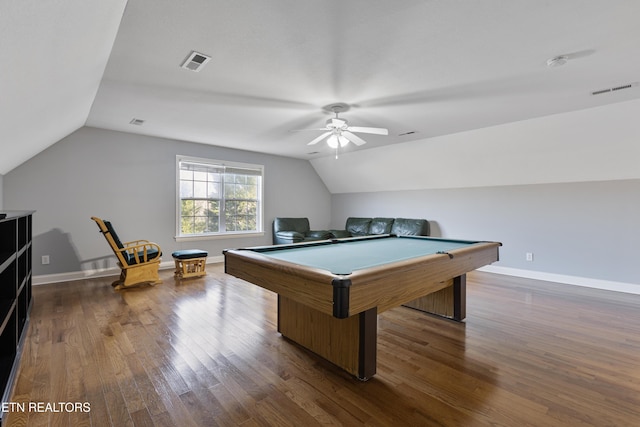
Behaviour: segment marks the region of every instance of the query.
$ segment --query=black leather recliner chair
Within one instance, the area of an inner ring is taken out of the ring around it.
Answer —
[[[273,226],[273,244],[287,244],[310,241],[329,239],[333,237],[331,233],[327,230],[310,230],[310,226],[308,218],[282,218],[278,217],[274,219]]]

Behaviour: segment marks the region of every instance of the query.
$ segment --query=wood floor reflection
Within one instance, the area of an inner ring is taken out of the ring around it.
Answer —
[[[640,295],[623,294],[477,272],[468,275],[467,320],[461,323],[445,320],[403,307],[384,312],[379,319],[377,376],[363,383],[282,337],[276,331],[276,295],[223,273],[222,265],[210,265],[206,277],[175,283],[170,270],[162,271],[163,285],[113,292],[110,277],[34,287],[34,306],[12,403],[88,403],[90,411],[18,411],[9,413],[5,426],[289,426],[340,425],[347,426],[640,426]]]

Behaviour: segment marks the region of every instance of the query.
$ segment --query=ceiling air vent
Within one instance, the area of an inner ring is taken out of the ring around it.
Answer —
[[[133,118],[129,123],[133,125],[135,125],[140,126],[144,124],[144,120],[142,119]]]
[[[592,95],[597,95],[614,92],[621,90],[628,89],[638,86],[639,82],[635,82],[631,83],[615,87],[599,90],[591,92]]]
[[[211,58],[203,54],[193,51],[190,54],[182,64],[181,67],[188,70],[196,72],[200,71],[204,66]]]

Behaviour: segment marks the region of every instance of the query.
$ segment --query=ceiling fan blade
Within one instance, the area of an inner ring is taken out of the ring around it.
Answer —
[[[313,145],[319,142],[323,139],[332,134],[331,130],[322,134],[307,144],[308,145]]]
[[[357,132],[374,134],[383,135],[388,135],[388,130],[383,128],[364,127],[350,126],[349,125],[348,130],[352,132]]]
[[[348,131],[343,131],[341,135],[345,137],[355,144],[359,146],[364,144],[367,142],[362,139],[354,134]]]
[[[304,129],[300,129],[288,130],[291,132],[311,131],[327,131],[327,130],[326,126],[325,128],[314,128]]]

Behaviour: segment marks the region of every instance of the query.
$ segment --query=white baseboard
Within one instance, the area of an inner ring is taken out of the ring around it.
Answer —
[[[504,267],[494,266],[486,266],[477,270],[481,271],[525,278],[600,289],[635,294],[640,294],[640,284],[636,284],[617,282],[573,276]],[[120,268],[111,268],[103,270],[92,270],[55,274],[33,276],[33,285],[37,285],[64,282],[89,278],[116,276],[120,273]],[[207,264],[224,263],[224,256],[207,257]],[[165,261],[160,264],[160,269],[172,269],[176,266],[173,261]]]
[[[519,277],[559,283],[620,292],[635,294],[640,294],[640,284],[636,284],[610,281],[604,280],[558,274],[496,266],[486,266],[477,270],[481,271]]]
[[[38,285],[65,282],[90,278],[94,278],[114,276],[118,276],[120,273],[120,269],[116,267],[100,270],[89,270],[56,274],[40,275],[33,275],[32,285]],[[224,256],[220,255],[221,256],[209,257],[208,256],[206,264],[211,264],[224,262]],[[175,264],[172,259],[171,261],[162,261],[159,268],[162,270],[175,268]]]

